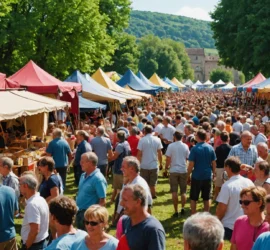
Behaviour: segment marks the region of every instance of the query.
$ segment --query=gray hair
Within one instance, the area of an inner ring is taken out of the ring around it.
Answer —
[[[82,156],[86,156],[87,160],[91,162],[92,162],[93,165],[97,166],[98,160],[98,159],[97,155],[93,152],[87,152],[83,154],[82,155]]]
[[[226,125],[224,121],[219,120],[217,123],[217,126],[222,126],[224,129]]]
[[[140,163],[138,159],[136,157],[132,156],[127,156],[122,160],[125,161],[127,163],[128,167],[133,167],[138,174],[140,170]]]
[[[83,137],[85,141],[86,140],[87,140],[89,136],[89,135],[86,131],[82,130],[78,130],[80,131],[77,131],[77,135],[79,135]]]
[[[2,165],[3,166],[7,166],[9,170],[11,170],[14,164],[13,160],[11,158],[7,157],[2,157],[1,156],[0,161]]]
[[[144,207],[145,207],[147,203],[146,204],[147,198],[147,194],[145,190],[141,185],[137,184],[131,184],[127,185],[123,187],[123,191],[130,190],[133,194],[133,199],[136,200],[140,199],[141,201],[141,206]]]
[[[268,147],[266,143],[264,142],[260,142],[257,144],[257,148],[260,147],[261,147],[268,150]]]
[[[32,190],[36,190],[36,189],[38,185],[38,181],[36,177],[32,174],[25,174],[27,175],[23,175],[20,177],[21,183],[22,184],[27,184],[28,188]]]
[[[103,126],[99,126],[98,129],[100,135],[103,136],[105,132],[105,130]]]
[[[130,134],[135,135],[137,135],[138,131],[138,128],[135,126],[133,126],[130,132]]]
[[[57,128],[53,130],[53,136],[56,138],[58,138],[62,137],[62,130],[59,128]]]
[[[224,233],[224,229],[222,223],[218,219],[218,218],[206,212],[201,213],[197,213],[193,215],[186,220],[184,224],[183,231],[183,238],[189,243],[190,249],[195,250],[217,250],[220,243],[223,242]]]

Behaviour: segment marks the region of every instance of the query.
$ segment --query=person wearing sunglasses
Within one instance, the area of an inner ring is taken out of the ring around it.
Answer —
[[[116,250],[118,244],[118,240],[112,236],[106,233],[106,229],[108,228],[108,222],[109,216],[108,212],[106,208],[99,205],[93,205],[88,208],[84,214],[84,224],[88,235],[82,239],[74,242],[70,250],[79,250],[77,249],[84,250],[92,249],[109,250]]]
[[[260,235],[257,239],[252,249],[253,250],[266,250],[270,249],[270,231],[269,231]],[[270,195],[267,195],[265,201],[266,199],[266,222],[267,220],[269,224],[270,222]]]
[[[266,203],[265,201],[266,193],[265,189],[261,187],[249,187],[243,189],[240,194],[240,198],[239,202],[243,210],[245,215],[238,218],[235,223],[233,232],[231,240],[231,250],[248,250],[252,249],[254,243],[260,234],[269,230],[269,225],[267,221],[265,221],[265,216],[264,211]]]

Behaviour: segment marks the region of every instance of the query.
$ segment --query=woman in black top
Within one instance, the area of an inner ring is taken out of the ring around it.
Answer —
[[[55,163],[52,157],[50,157],[46,156],[46,157],[41,158],[38,163],[38,167],[41,174],[43,175],[43,179],[39,187],[40,196],[42,196],[48,202],[52,199],[56,197],[60,194],[62,193],[62,184],[61,177],[57,174],[55,174],[54,169]]]

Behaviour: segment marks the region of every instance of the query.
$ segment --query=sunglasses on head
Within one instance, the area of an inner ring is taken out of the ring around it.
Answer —
[[[240,205],[242,205],[242,204],[246,206],[249,206],[251,202],[255,202],[257,201],[245,200],[239,200]]]
[[[89,225],[93,226],[96,226],[102,222],[90,221],[84,220],[84,224],[87,225],[91,224]]]

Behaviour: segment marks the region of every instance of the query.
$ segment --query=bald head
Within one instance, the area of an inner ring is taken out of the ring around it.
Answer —
[[[266,143],[262,142],[259,142],[257,146],[258,156],[265,160],[268,158],[268,147]]]

